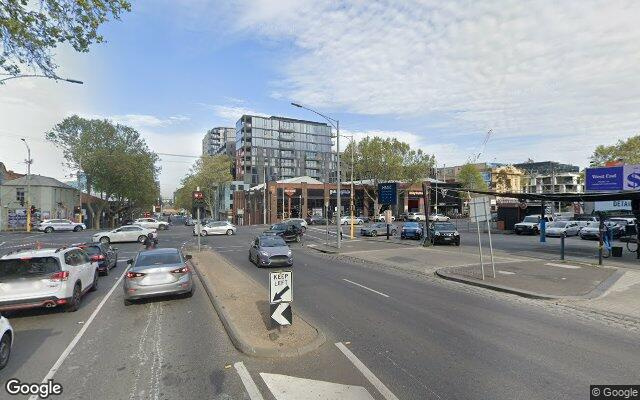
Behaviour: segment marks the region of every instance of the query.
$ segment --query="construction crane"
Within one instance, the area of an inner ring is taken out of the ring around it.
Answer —
[[[472,154],[468,159],[467,163],[471,164],[475,164],[479,159],[484,152],[486,148],[487,143],[490,138],[492,133],[492,129],[489,129],[485,136],[481,146],[481,150],[480,152],[476,154]]]

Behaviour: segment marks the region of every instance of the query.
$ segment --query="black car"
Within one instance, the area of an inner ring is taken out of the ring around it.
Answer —
[[[98,263],[98,270],[101,275],[109,275],[109,270],[116,267],[118,257],[117,248],[113,248],[107,243],[95,242],[97,243],[84,243],[73,245],[83,249],[89,256],[91,261]]]
[[[269,229],[264,232],[264,235],[276,235],[281,237],[287,242],[293,242],[291,241],[299,242],[301,241],[301,237],[303,233],[301,229],[300,230],[296,224],[279,223],[272,225]]]
[[[401,232],[401,236],[400,234],[401,239],[406,239],[410,238],[417,239],[421,239],[423,235],[423,228],[421,224],[417,222],[406,222],[402,225]]]
[[[460,236],[457,230],[455,225],[449,222],[435,222],[429,225],[431,240],[432,244],[454,244],[458,247],[460,244]]]

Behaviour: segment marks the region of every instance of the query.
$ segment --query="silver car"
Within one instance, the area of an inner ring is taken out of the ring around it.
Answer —
[[[82,223],[78,223],[67,219],[48,219],[42,221],[36,226],[37,230],[47,233],[51,233],[55,231],[73,231],[78,232],[86,229],[86,225]]]
[[[555,221],[550,223],[546,226],[546,236],[554,237],[558,237],[577,236],[582,227],[578,223],[577,221],[559,221]]]
[[[249,251],[249,260],[257,266],[292,266],[293,262],[292,253],[290,249],[282,237],[274,235],[262,235],[264,236],[259,236],[252,241]]]
[[[128,260],[129,267],[123,284],[124,292],[124,306],[130,305],[132,300],[150,297],[169,295],[184,295],[189,298],[193,293],[194,287],[192,273],[192,269],[186,261],[191,259],[190,255],[183,256],[179,250],[174,248],[162,248],[139,252],[135,260]]]
[[[236,226],[227,221],[212,221],[203,226],[194,226],[193,231],[193,235],[197,235],[198,229],[199,228],[201,236],[216,235],[234,235],[237,229]]]

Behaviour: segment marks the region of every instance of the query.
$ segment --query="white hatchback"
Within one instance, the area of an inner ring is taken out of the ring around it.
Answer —
[[[138,242],[143,243],[146,237],[151,233],[155,233],[156,229],[149,229],[134,225],[128,225],[109,231],[96,233],[92,237],[92,242],[110,243],[115,242]]]
[[[6,254],[0,258],[0,311],[6,311],[42,307],[66,306],[69,311],[76,311],[79,307],[82,296],[88,291],[97,289],[98,277],[98,263],[90,261],[89,255],[81,249],[76,247],[71,248],[24,250]]]
[[[131,224],[140,226],[144,228],[150,229],[165,230],[169,229],[169,223],[164,221],[160,221],[156,219],[152,218],[140,218],[136,220]]]
[[[215,221],[207,224],[203,226],[199,227],[201,236],[216,235],[232,235],[236,233],[236,227],[229,222],[225,221]],[[195,236],[198,230],[198,226],[194,226],[193,233]]]
[[[8,363],[11,351],[12,346],[14,341],[14,336],[13,329],[7,318],[6,318],[0,314],[0,370],[4,368]]]

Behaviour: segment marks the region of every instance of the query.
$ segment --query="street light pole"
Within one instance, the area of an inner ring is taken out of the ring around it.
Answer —
[[[291,105],[307,110],[316,114],[327,120],[336,130],[337,165],[337,188],[336,192],[337,202],[336,222],[337,244],[337,248],[341,249],[341,176],[340,169],[341,165],[340,152],[340,139],[339,120],[336,120],[307,107],[292,102]]]
[[[26,140],[24,138],[20,139],[24,142],[28,152],[28,159],[26,160],[27,166],[27,188],[26,211],[26,228],[27,232],[31,232],[31,226],[30,193],[30,180],[31,176],[30,171],[30,167],[32,162],[30,148]]]

